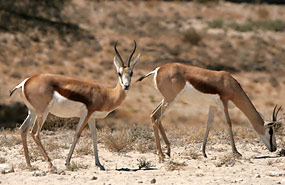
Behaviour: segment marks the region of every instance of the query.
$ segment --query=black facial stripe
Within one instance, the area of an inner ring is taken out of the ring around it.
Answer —
[[[271,149],[273,146],[273,140],[272,142],[273,136],[273,128],[270,128],[269,132],[270,136],[270,143]]]

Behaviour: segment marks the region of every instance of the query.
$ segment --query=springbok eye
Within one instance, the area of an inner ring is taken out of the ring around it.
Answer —
[[[120,73],[117,74],[121,77],[123,75]]]
[[[131,77],[133,74],[133,72],[131,72],[130,75]]]

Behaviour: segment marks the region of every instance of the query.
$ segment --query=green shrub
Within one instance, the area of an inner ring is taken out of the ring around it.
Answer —
[[[215,19],[213,20],[209,22],[208,21],[208,26],[211,28],[223,28],[224,26],[224,21],[221,19]]]

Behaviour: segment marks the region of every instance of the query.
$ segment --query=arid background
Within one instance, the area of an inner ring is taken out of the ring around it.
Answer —
[[[162,120],[172,147],[172,156],[159,164],[154,141],[151,122],[149,115],[162,99],[155,87],[151,76],[141,83],[134,83],[136,79],[163,64],[174,61],[216,70],[225,70],[231,73],[240,83],[256,107],[264,116],[266,120],[270,120],[275,104],[285,106],[285,5],[270,4],[242,3],[237,4],[225,1],[103,1],[79,0],[40,1],[26,0],[8,1],[0,0],[0,128],[0,165],[1,169],[0,184],[182,184],[285,184],[284,152],[285,146],[285,131],[280,123],[276,136],[279,149],[273,153],[268,152],[247,119],[237,108],[230,111],[237,148],[243,155],[240,159],[231,155],[231,148],[225,125],[220,112],[216,115],[213,128],[210,133],[207,149],[208,158],[203,158],[200,149],[207,119],[208,106],[192,106],[179,101],[175,103]],[[87,80],[92,80],[108,87],[114,87],[118,80],[113,63],[115,41],[119,42],[118,48],[123,58],[127,58],[133,46],[133,39],[138,43],[137,53],[141,52],[141,59],[135,68],[131,87],[125,100],[120,107],[104,119],[98,121],[98,138],[100,159],[107,171],[100,171],[94,164],[92,143],[89,128],[85,129],[76,148],[70,168],[64,165],[78,118],[60,119],[50,115],[41,134],[42,143],[58,169],[58,173],[51,173],[31,137],[27,138],[34,169],[26,169],[20,134],[18,128],[27,115],[26,108],[22,103],[18,91],[9,99],[9,91],[27,77],[39,73],[50,73],[61,74]],[[6,165],[13,167],[13,172],[7,173],[1,168]],[[284,122],[284,109],[279,112],[279,122]]]

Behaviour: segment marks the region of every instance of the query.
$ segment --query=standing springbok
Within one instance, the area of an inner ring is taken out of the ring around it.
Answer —
[[[266,146],[271,152],[276,151],[277,147],[275,136],[274,124],[275,124],[280,107],[276,113],[274,108],[273,117],[273,122],[264,125],[264,121],[263,120],[246,94],[239,83],[227,72],[223,71],[214,71],[178,63],[168,63],[141,77],[136,81],[140,81],[154,73],[154,82],[157,88],[163,97],[162,101],[152,113],[151,118],[153,125],[155,139],[160,161],[164,159],[164,155],[161,149],[158,130],[159,130],[167,147],[167,155],[170,156],[170,144],[168,140],[163,127],[161,123],[161,119],[166,109],[170,107],[178,98],[190,104],[196,104],[209,105],[208,121],[207,122],[206,131],[201,149],[205,158],[207,156],[205,152],[207,139],[214,117],[217,107],[221,108],[229,132],[232,149],[233,154],[241,155],[237,150],[234,141],[232,130],[232,125],[228,110],[228,103],[233,102],[246,116],[250,121],[253,127],[260,137]]]
[[[95,159],[95,165],[104,171],[104,167],[100,164],[98,154],[96,136],[96,118],[105,118],[110,112],[118,107],[122,103],[126,96],[126,92],[130,87],[133,70],[140,58],[140,54],[133,60],[131,61],[133,55],[136,49],[136,43],[134,40],[134,48],[127,61],[127,66],[125,66],[122,58],[117,50],[117,41],[114,46],[117,57],[115,56],[113,61],[119,78],[118,82],[115,88],[110,89],[91,81],[86,81],[60,75],[52,74],[38,74],[26,79],[10,91],[10,97],[16,89],[21,88],[21,94],[24,101],[29,110],[28,116],[23,123],[20,128],[26,162],[29,167],[31,167],[27,144],[27,132],[32,125],[31,134],[36,144],[39,148],[42,154],[52,170],[56,169],[53,165],[44,148],[40,140],[39,134],[49,112],[59,117],[67,118],[72,117],[80,117],[80,118],[72,144],[66,161],[66,165],[69,165],[73,151],[82,131],[87,123],[88,122],[92,135]]]

